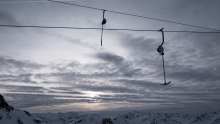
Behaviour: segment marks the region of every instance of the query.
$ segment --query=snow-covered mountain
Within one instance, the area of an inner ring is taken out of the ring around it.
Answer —
[[[15,109],[7,103],[2,95],[0,93],[0,124],[37,124],[42,123],[40,124],[45,124],[47,123],[42,120],[37,119],[30,114],[29,112],[25,111],[23,111]]]
[[[207,113],[202,114],[198,116],[193,116],[188,114],[170,113],[147,113],[135,111],[124,114],[119,115],[112,117],[107,117],[101,114],[80,114],[75,112],[63,113],[58,113],[54,114],[54,113],[32,114],[26,111],[23,111],[15,109],[7,103],[4,99],[2,95],[0,95],[0,124],[220,124],[220,110],[219,112]]]
[[[60,113],[54,114],[50,113],[40,114],[34,114],[35,117],[43,119],[52,124],[220,124],[220,112],[215,112],[207,114],[207,113],[199,115],[200,116],[193,116],[188,114],[170,113],[146,113],[135,111],[134,112],[130,112],[119,116],[108,118],[102,116],[97,114],[87,114],[79,115],[81,114],[71,112],[67,113]]]

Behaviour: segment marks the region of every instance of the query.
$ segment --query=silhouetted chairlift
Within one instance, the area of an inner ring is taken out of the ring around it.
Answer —
[[[171,82],[166,83],[165,69],[164,64],[164,56],[163,58],[164,54],[164,48],[162,46],[164,43],[164,34],[163,30],[165,28],[162,28],[162,29],[158,30],[162,32],[162,43],[159,47],[158,45],[157,51],[161,54],[159,55],[162,55],[163,68],[164,76],[164,84],[160,84],[163,85],[165,85],[163,86],[170,84]]]

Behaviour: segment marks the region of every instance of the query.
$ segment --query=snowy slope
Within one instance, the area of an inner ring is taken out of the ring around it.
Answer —
[[[189,124],[220,124],[220,111],[218,112],[214,112],[210,113],[206,114],[208,113],[201,114],[201,115],[194,118]]]
[[[10,106],[8,104],[4,99],[2,95],[0,93],[0,124],[37,124],[39,123],[44,124],[46,123],[41,120],[35,119],[29,112],[25,111],[23,111],[17,110]]]
[[[64,124],[62,123],[69,124],[220,124],[220,112],[215,112],[207,114],[206,113],[195,117],[188,114],[183,114],[175,113],[177,114],[169,113],[153,113],[155,114],[150,113],[146,113],[135,111],[137,112],[131,112],[112,118],[104,118],[100,115],[96,114],[89,114],[79,115],[81,114],[70,112],[72,113],[62,113],[54,114],[50,113],[42,114],[34,114],[35,117],[42,118],[48,121],[48,123],[53,124]],[[62,122],[60,120],[66,120]]]
[[[37,118],[45,121],[51,124],[58,124],[63,123],[61,124],[65,123],[69,124],[70,123],[77,121],[80,116],[78,113],[72,112],[68,112],[70,113],[56,113],[58,114],[51,113],[35,114],[32,115],[36,117],[34,118]]]
[[[189,115],[178,114],[174,114],[162,113],[164,114],[159,113],[153,114],[138,112],[132,112],[118,117],[112,120],[116,124],[135,124],[133,123],[142,124],[179,124],[186,123],[193,118]]]
[[[32,114],[26,111],[23,111],[15,109],[6,102],[1,94],[0,95],[0,124],[220,124],[220,110],[219,112],[207,113],[202,114],[198,116],[192,116],[188,114],[170,113],[147,113],[135,111],[120,115],[116,115],[113,117],[109,115],[109,118],[105,118],[108,116],[101,114],[80,114],[75,112],[63,113],[58,113],[54,114],[54,113]]]
[[[62,123],[69,124],[101,124],[107,122],[109,122],[109,119],[103,118],[103,117],[96,114],[85,114],[81,115],[77,113],[71,112],[67,113],[59,113],[55,114],[51,113],[37,114],[32,114],[37,118],[39,118],[44,120],[51,124],[64,124]]]
[[[30,115],[22,111],[18,110],[13,110],[9,112],[4,111],[6,110],[1,109],[0,112],[0,124],[37,124],[41,122],[43,123],[40,124],[45,124],[45,123],[41,121],[37,119],[35,119]]]

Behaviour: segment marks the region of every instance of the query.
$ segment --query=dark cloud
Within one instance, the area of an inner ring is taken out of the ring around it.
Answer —
[[[100,59],[108,63],[109,66],[110,64],[112,69],[109,68],[109,72],[110,70],[114,70],[114,74],[121,75],[119,76],[126,77],[135,77],[142,76],[142,70],[143,69],[134,67],[132,61],[129,61],[122,57],[116,54],[110,53],[102,53],[100,52],[95,55],[95,56]],[[104,63],[99,63],[102,64],[106,64]]]
[[[198,50],[198,52],[199,56],[197,56],[201,59],[206,58],[206,59],[216,57],[220,54],[218,53],[220,53],[218,49],[220,48],[220,43],[218,42],[220,38],[219,34],[195,34],[190,37],[190,39],[194,47],[194,49]]]
[[[104,61],[116,63],[116,64],[119,63],[123,62],[124,60],[124,58],[115,54],[109,53],[98,53],[94,56]]]
[[[124,58],[115,54],[98,53],[95,55],[101,55],[101,58],[104,59],[104,63],[103,61],[96,63],[86,64],[82,65],[82,64],[76,62],[72,62],[64,64],[60,63],[61,64],[54,64],[50,67],[53,69],[57,70],[58,72],[51,73],[47,73],[35,74],[34,77],[37,78],[45,79],[50,78],[59,78],[59,82],[66,83],[70,82],[74,84],[74,83],[81,82],[88,83],[86,82],[90,80],[103,79],[115,78],[126,77],[139,77],[144,75],[141,68],[138,68],[134,67],[132,62],[128,61],[124,61]]]
[[[158,87],[158,83],[149,81],[141,80],[137,80],[125,79],[122,79],[118,80],[112,80],[116,82],[121,82],[128,86],[133,86],[145,88],[150,87]]]
[[[38,106],[46,106],[51,105],[49,106],[56,105],[61,105],[73,103],[87,103],[96,102],[93,100],[89,98],[91,97],[80,97],[62,96],[51,95],[39,94],[3,94],[6,98],[7,101],[13,106],[17,108],[35,107]],[[66,98],[75,98],[73,99],[64,99]],[[10,98],[8,101],[7,98],[7,97],[11,97]],[[10,100],[11,99],[13,100]]]
[[[122,83],[118,82],[114,82],[112,81],[111,85],[105,82],[101,82],[103,83],[101,84],[95,81],[89,81],[77,80],[77,82],[73,83],[75,82],[64,83],[69,85],[69,87],[54,87],[50,88],[52,91],[47,91],[49,92],[47,93],[60,93],[77,94],[83,94],[79,91],[91,91],[98,92],[115,93],[136,93],[138,92],[136,88],[135,90],[135,87],[128,87]],[[114,84],[118,83],[118,85],[117,86]],[[52,90],[56,90],[57,91],[54,91]],[[59,81],[58,83],[60,83]]]
[[[49,89],[51,90],[46,92],[50,93],[54,93],[65,94],[80,94],[78,95],[82,94],[84,94],[78,91],[80,89],[78,89],[74,87],[53,87]]]
[[[9,13],[5,11],[1,10],[0,11],[0,18],[1,16],[0,23],[3,24],[9,24],[14,25],[19,24],[16,19],[16,18],[13,17],[12,14]]]
[[[45,89],[43,87],[31,86],[20,86],[8,85],[4,85],[0,84],[0,86],[4,89],[5,89],[9,92],[15,92],[15,93],[19,92],[23,92],[30,93],[28,92],[35,93],[43,93]]]
[[[33,62],[21,60],[12,59],[7,57],[0,56],[0,68],[1,68],[3,72],[14,73],[20,74],[21,73],[29,73],[31,69],[32,71],[33,69],[35,70],[39,69],[43,67],[44,66]]]
[[[220,80],[219,76],[219,72],[216,70],[204,68],[200,68],[192,69],[188,68],[187,70],[187,68],[180,71],[174,71],[174,70],[170,73],[169,71],[168,75],[174,79],[180,80],[178,81],[180,82],[187,81],[196,82],[200,82],[200,84],[205,83],[209,83],[211,85],[213,83],[215,83],[219,81]]]
[[[168,87],[164,87],[159,84],[163,84],[165,82],[154,82],[143,80],[126,79],[122,79],[118,80],[113,80],[113,82],[123,84],[124,86],[128,86],[132,88],[136,89],[136,92],[133,93],[138,93],[143,95],[146,94],[157,92],[157,93],[160,92],[170,92],[172,91],[173,93],[184,92],[190,92],[190,89],[188,87],[182,86],[178,86],[174,84],[172,84],[172,85]],[[150,96],[148,95],[146,95],[146,98]],[[174,81],[171,83],[175,83]]]
[[[130,34],[123,34],[120,39],[120,43],[123,47],[127,48],[130,53],[134,58],[137,57],[143,58],[145,57],[149,58],[151,57],[155,58],[156,52],[155,52],[157,48],[161,43],[162,42],[155,39],[149,38],[142,37],[144,36],[135,37]]]
[[[18,75],[0,75],[0,81],[3,82],[18,82],[27,83],[31,83],[36,84],[36,81],[33,81],[31,78],[32,74],[22,74]]]
[[[81,85],[75,87],[75,88],[87,91],[103,92],[119,93],[136,93],[137,91],[136,89],[128,88],[129,87],[116,86],[107,85],[109,86],[103,86],[97,85],[99,86],[91,85],[82,85],[80,86]]]

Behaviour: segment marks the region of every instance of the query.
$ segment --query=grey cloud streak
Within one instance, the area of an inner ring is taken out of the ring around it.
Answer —
[[[36,84],[36,82],[32,80],[31,79],[32,74],[21,74],[19,75],[0,75],[0,81],[5,82],[5,83],[8,82],[16,82],[29,83]]]
[[[3,10],[0,10],[0,18],[1,16],[0,23],[3,24],[12,24],[10,25],[16,24],[14,25],[19,24],[17,20],[13,17],[13,15],[8,12],[4,12]]]
[[[13,100],[9,102],[14,106],[19,108],[34,107],[39,106],[56,105],[62,105],[66,104],[75,103],[85,102],[87,103],[94,102],[94,100],[90,99],[88,98],[90,97],[75,97],[75,99],[56,99],[58,98],[62,98],[62,96],[51,95],[39,94],[4,94],[6,97],[7,100],[7,97],[11,97]],[[71,98],[71,96],[64,96],[67,97]],[[79,99],[79,98],[83,98],[84,99]]]
[[[19,60],[8,58],[9,57],[0,56],[0,67],[2,70],[2,72],[11,73],[17,73],[15,74],[25,73],[30,72],[28,71],[35,69],[33,70],[37,69],[36,70],[41,68],[44,66],[30,61],[27,61]]]
[[[30,93],[28,92],[33,93],[44,93],[44,90],[47,90],[42,87],[38,86],[18,86],[8,85],[4,85],[0,84],[1,88],[8,90],[8,92],[23,92]]]
[[[97,53],[95,56],[100,59],[108,62],[112,62],[118,64],[116,63],[120,63],[124,61],[124,58],[114,54],[108,53]]]

